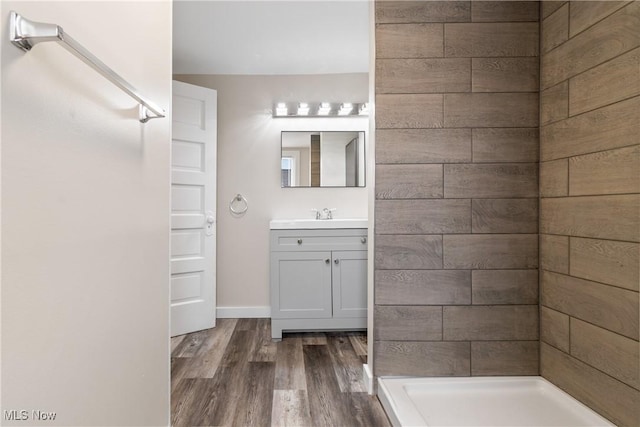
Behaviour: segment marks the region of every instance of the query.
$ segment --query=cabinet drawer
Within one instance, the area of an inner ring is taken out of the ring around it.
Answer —
[[[271,230],[270,235],[270,243],[271,251],[310,251],[333,250],[366,250],[367,246],[367,229],[338,229],[334,230]]]

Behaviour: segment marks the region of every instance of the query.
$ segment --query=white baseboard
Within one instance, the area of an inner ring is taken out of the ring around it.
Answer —
[[[218,318],[268,318],[271,316],[270,311],[270,306],[254,306],[250,307],[217,307],[216,312]]]
[[[369,395],[373,395],[375,394],[374,385],[374,378],[372,373],[368,364],[363,364],[363,379]]]

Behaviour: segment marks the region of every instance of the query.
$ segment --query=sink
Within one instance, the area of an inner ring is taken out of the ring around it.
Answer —
[[[270,229],[337,229],[360,228],[368,228],[368,220],[365,218],[349,218],[325,220],[307,219],[286,219],[270,220]]]

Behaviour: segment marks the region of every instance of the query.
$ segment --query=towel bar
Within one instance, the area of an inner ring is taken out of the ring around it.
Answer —
[[[42,42],[57,42],[69,51],[140,103],[139,118],[142,123],[146,123],[149,119],[165,117],[165,111],[161,108],[141,95],[134,87],[65,32],[61,27],[55,24],[41,23],[28,20],[12,10],[10,16],[10,39],[13,44],[26,52],[30,51],[33,46]]]

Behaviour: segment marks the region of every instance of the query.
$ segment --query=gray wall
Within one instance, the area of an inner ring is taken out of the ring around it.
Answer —
[[[376,152],[374,369],[376,375],[465,376],[474,375],[534,375],[539,373],[538,290],[538,29],[539,2],[376,2]]]
[[[541,52],[541,221],[540,225],[541,289],[541,374],[616,423],[622,425],[640,425],[639,297],[640,181],[640,2],[544,2],[542,9]]]

